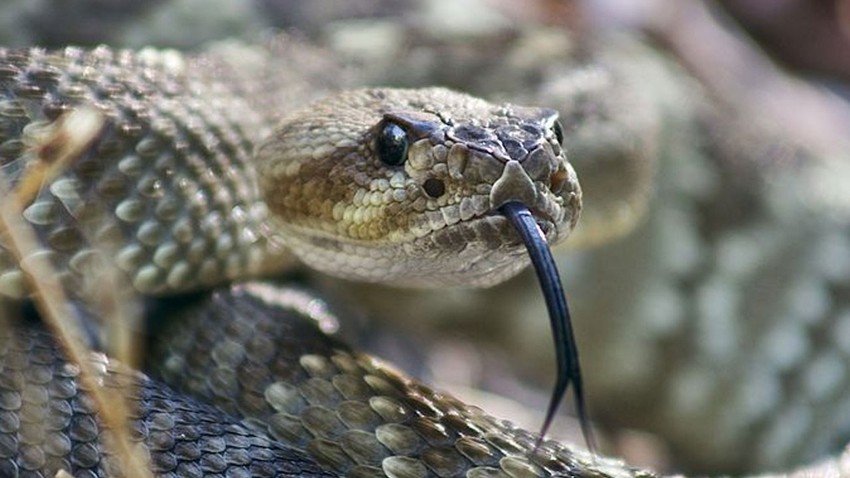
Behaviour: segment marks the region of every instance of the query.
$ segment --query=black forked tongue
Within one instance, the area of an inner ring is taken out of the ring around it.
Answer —
[[[539,446],[553,421],[556,412],[570,384],[572,384],[577,415],[587,447],[593,454],[597,451],[585,402],[578,353],[572,328],[570,314],[558,271],[545,236],[527,207],[520,202],[509,202],[500,207],[500,212],[505,215],[517,231],[525,244],[545,298],[555,345],[557,365],[557,377],[555,385],[536,446]]]

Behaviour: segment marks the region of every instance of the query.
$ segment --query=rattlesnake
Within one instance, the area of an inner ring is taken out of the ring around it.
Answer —
[[[113,262],[136,292],[150,296],[183,293],[218,283],[281,270],[288,250],[309,265],[347,278],[413,285],[489,285],[516,274],[523,267],[523,248],[535,240],[514,235],[508,219],[533,211],[530,227],[557,244],[575,225],[581,205],[578,183],[561,150],[562,134],[554,110],[491,104],[447,89],[365,89],[343,92],[298,110],[293,99],[276,107],[292,109],[262,143],[261,125],[273,119],[269,106],[254,111],[245,98],[253,83],[239,83],[213,55],[187,61],[175,53],[113,51],[103,47],[90,52],[74,48],[55,53],[35,49],[2,51],[5,130],[6,207],[18,207],[45,249],[23,252],[11,238],[3,257],[2,290],[12,299],[25,297],[24,274],[36,274],[25,265],[44,255],[77,309],[85,330],[91,317],[106,323],[115,319],[97,307],[105,285],[98,282],[99,272]],[[581,414],[581,384],[574,347],[566,341],[565,378],[552,400],[551,414],[569,380],[574,380]],[[59,470],[57,463],[30,461],[25,454],[5,464],[7,468]],[[340,473],[362,473],[350,464],[330,467]],[[271,92],[253,87],[258,104]],[[107,340],[93,327],[91,344]],[[158,413],[157,404],[142,399],[140,405]],[[27,391],[11,386],[9,401]],[[23,451],[16,445],[3,453],[14,457]],[[381,462],[385,473],[391,473],[389,456]],[[566,330],[556,328],[557,337],[571,340]],[[20,382],[19,372],[11,370],[10,382]],[[261,78],[260,73],[242,71],[237,74]],[[28,196],[33,176],[37,191]]]
[[[621,340],[620,339],[618,343],[621,343],[622,345],[623,341]],[[683,425],[687,426],[687,422],[684,422]],[[686,188],[689,187],[686,185],[681,187]],[[622,333],[626,333],[626,329],[622,329],[625,331]],[[463,70],[460,68],[458,68],[458,71]],[[318,81],[317,83],[322,83],[322,81]],[[622,254],[620,254],[620,257],[622,257]],[[697,190],[694,191],[698,191],[698,188]],[[629,330],[631,330],[630,328]]]

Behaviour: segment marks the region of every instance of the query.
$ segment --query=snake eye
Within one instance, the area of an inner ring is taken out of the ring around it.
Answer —
[[[408,147],[408,140],[406,131],[395,123],[387,122],[382,128],[375,141],[375,148],[379,158],[384,163],[391,166],[397,166],[403,164],[407,157]]]
[[[564,134],[563,127],[560,121],[556,120],[552,125],[552,129],[560,146],[563,146],[564,138]]]

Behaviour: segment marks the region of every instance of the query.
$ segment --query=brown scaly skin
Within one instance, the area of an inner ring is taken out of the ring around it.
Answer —
[[[286,257],[281,244],[287,244],[308,263],[351,278],[397,282],[409,275],[415,284],[485,284],[511,276],[522,268],[522,246],[495,209],[514,199],[526,202],[553,243],[566,237],[578,218],[581,190],[558,142],[554,111],[489,103],[443,89],[407,90],[377,89],[346,92],[286,118],[259,150],[256,170],[251,155],[272,116],[271,107],[257,109],[250,94],[260,87],[233,81],[247,74],[211,57],[187,60],[176,53],[113,51],[103,47],[90,52],[71,48],[54,53],[37,50],[0,50],[2,164],[16,192],[24,191],[34,173],[69,155],[73,158],[55,177],[37,176],[42,182],[34,197],[8,196],[4,200],[22,202],[22,216],[34,230],[71,298],[84,305],[115,284],[97,284],[104,263],[115,263],[135,291],[146,296],[170,294],[277,269]],[[51,444],[31,443],[28,426],[18,426],[22,416],[12,413],[2,454],[9,469],[32,468],[46,475],[57,469],[89,470],[99,476],[100,452],[93,450],[85,464],[32,460],[29,453],[44,454]],[[411,144],[405,167],[389,168],[376,157],[374,133],[389,120],[404,128]],[[451,399],[445,413],[464,435],[491,434],[497,442],[512,428],[486,419],[484,428],[474,428],[477,412]],[[458,435],[458,449],[471,457],[471,476],[492,473],[497,456]],[[8,365],[29,358],[25,350],[12,350],[1,372],[13,383],[4,390],[12,411],[28,392],[17,385],[17,371]],[[26,296],[22,275],[5,250],[0,285],[6,298]],[[410,456],[386,459],[363,471],[372,475],[380,464],[389,476],[427,476],[424,464],[410,468]],[[554,443],[541,449],[547,474],[574,468],[572,452]],[[368,371],[395,381],[401,395],[413,390],[425,403],[439,395],[380,368]],[[389,197],[407,214],[391,229],[374,211]],[[507,457],[501,467],[528,476],[539,474],[535,465]],[[133,397],[147,413],[169,412],[164,403],[143,396]],[[83,130],[69,116],[87,110],[98,127]],[[506,444],[527,453],[534,438],[521,431],[522,444]],[[435,449],[431,468],[461,457],[442,455]],[[432,179],[443,181],[438,194],[426,185]],[[78,436],[62,428],[68,435],[72,455]],[[322,461],[328,470],[341,471],[335,461]],[[321,461],[329,451],[311,452]],[[345,172],[350,180],[336,181]]]
[[[41,50],[0,50],[3,118],[0,122],[1,163],[14,185],[35,166],[49,161],[44,152],[62,148],[50,140],[64,135],[54,131],[57,118],[71,109],[89,106],[103,116],[106,125],[92,147],[27,205],[23,213],[52,254],[54,267],[67,279],[71,292],[77,292],[99,265],[95,248],[89,247],[94,235],[112,238],[97,244],[112,252],[114,263],[126,274],[134,289],[145,294],[159,294],[190,289],[270,268],[283,261],[263,227],[269,214],[260,200],[253,169],[248,167],[253,144],[265,130],[263,125],[271,118],[258,111],[228,82],[205,81],[203,71],[216,72],[221,81],[228,77],[227,65],[206,64],[203,60],[189,61],[178,55],[151,51],[139,54],[102,48],[91,51],[69,48],[52,54]],[[15,297],[24,294],[21,275],[4,249],[0,254],[0,295]],[[81,226],[80,217],[112,218],[94,229]],[[188,148],[204,153],[186,156]]]
[[[149,457],[149,468],[159,476],[205,476],[226,471],[237,476],[249,476],[452,477],[504,477],[523,478],[563,476],[651,478],[656,475],[608,459],[574,451],[551,440],[534,449],[536,436],[411,379],[379,359],[352,350],[318,330],[317,321],[336,320],[313,296],[256,282],[217,290],[198,305],[189,305],[178,315],[180,324],[164,333],[151,367],[163,378],[181,388],[185,396],[96,354],[93,359],[109,393],[121,392],[130,399],[131,437]],[[121,469],[104,444],[104,431],[77,380],[78,370],[66,362],[50,336],[35,326],[0,328],[0,471],[11,475],[52,477],[60,468],[78,477],[99,477]]]
[[[166,382],[180,382],[180,390],[233,414],[249,416],[266,425],[268,431],[285,444],[303,449],[325,468],[345,476],[438,476],[445,477],[512,476],[516,478],[564,475],[607,476],[621,472],[633,477],[647,474],[615,461],[575,452],[560,443],[548,441],[534,451],[536,435],[461,402],[447,394],[436,391],[373,356],[357,351],[322,333],[316,325],[337,320],[321,301],[303,292],[279,289],[263,283],[249,283],[215,291],[211,299],[183,310],[175,328],[168,328],[163,335],[174,339],[158,342],[151,369]]]
[[[118,459],[107,451],[108,434],[79,379],[79,369],[66,361],[50,335],[36,326],[0,329],[0,453],[0,476],[11,477],[26,476],[52,478],[62,469],[76,478],[125,476]],[[98,354],[92,354],[92,360],[108,394],[121,393],[130,398],[131,440],[146,459],[147,466],[158,476],[175,478],[228,472],[228,476],[283,477],[333,477],[303,453],[283,446],[268,434],[210,406],[180,395],[167,387]]]
[[[131,437],[150,458],[150,468],[160,476],[202,476],[227,471],[238,476],[384,476],[424,476],[509,477],[562,476],[653,478],[658,475],[608,459],[572,452],[558,443],[546,442],[536,451],[529,451],[535,436],[412,380],[379,360],[353,351],[318,331],[317,324],[334,320],[326,309],[305,293],[255,283],[217,291],[211,298],[184,311],[190,318],[175,327],[169,337],[161,346],[154,365],[165,378],[175,378],[186,391],[209,400],[231,414],[254,416],[254,420],[242,421],[95,354],[92,359],[111,393],[119,390],[131,399]],[[121,476],[119,465],[103,446],[104,432],[78,379],[78,369],[65,361],[50,335],[29,324],[0,329],[0,471],[5,476],[54,476],[60,469],[79,477]],[[785,474],[764,475],[764,477],[848,476],[850,452],[842,456]],[[225,327],[210,327],[206,320]],[[304,448],[304,453],[285,446]]]

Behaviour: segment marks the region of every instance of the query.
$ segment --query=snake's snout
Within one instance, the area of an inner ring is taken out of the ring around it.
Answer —
[[[512,201],[516,201],[525,204],[535,204],[537,200],[538,191],[530,177],[517,160],[511,160],[506,163],[503,171],[498,180],[494,183],[490,192],[490,201],[492,209],[497,209],[506,203]]]
[[[564,161],[554,172],[543,177],[543,181],[534,179],[523,164],[516,160],[509,160],[504,166],[501,176],[494,182],[489,195],[491,210],[500,211],[503,205],[512,202],[523,204],[531,210],[550,242],[556,243],[563,239],[573,227],[580,212],[580,188],[570,165]]]

